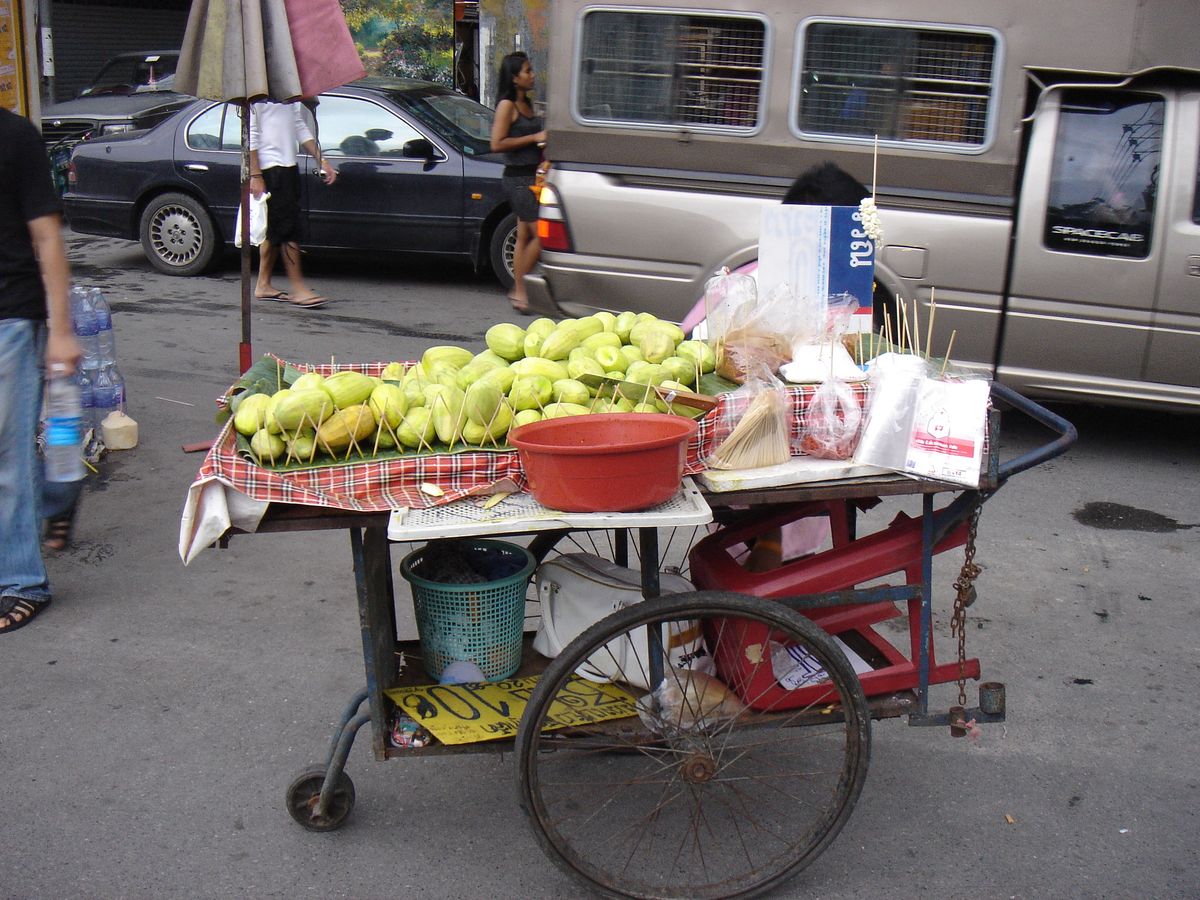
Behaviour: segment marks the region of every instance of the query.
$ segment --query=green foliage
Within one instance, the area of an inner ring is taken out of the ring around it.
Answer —
[[[453,45],[453,29],[452,4],[443,0],[340,0],[345,19],[352,30],[361,32],[375,19],[387,20],[392,30],[379,42],[379,54],[364,54],[364,60],[370,73],[427,80],[452,85]]]

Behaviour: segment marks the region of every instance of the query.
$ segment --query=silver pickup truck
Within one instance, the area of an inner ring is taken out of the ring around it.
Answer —
[[[701,295],[707,277],[756,258],[760,209],[778,202],[797,173],[829,159],[874,188],[884,231],[876,262],[876,309],[902,301],[928,322],[931,293],[936,293],[935,349],[952,345],[955,360],[993,369],[999,379],[1032,396],[1200,411],[1200,103],[1200,46],[1191,37],[1192,5],[1164,0],[1130,4],[1117,0],[959,2],[952,23],[935,0],[847,0],[836,5],[778,0],[736,0],[692,5],[682,0],[633,3],[560,0],[553,5],[547,122],[553,167],[541,199],[541,266],[526,279],[532,304],[546,313],[633,308],[680,320]]]

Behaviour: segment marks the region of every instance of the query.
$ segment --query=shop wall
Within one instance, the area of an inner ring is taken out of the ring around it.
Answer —
[[[186,27],[189,4],[187,0],[129,0],[125,2],[94,3],[83,0],[55,0],[51,8],[56,68],[54,100],[59,101],[70,99],[93,78],[105,60],[117,53],[128,51],[175,49],[180,47]]]
[[[479,65],[481,77],[481,102],[494,107],[496,100],[496,79],[500,61],[508,53],[519,50],[528,54],[537,77],[535,100],[539,105],[546,99],[550,87],[548,77],[550,0],[480,0],[479,7],[480,30]]]

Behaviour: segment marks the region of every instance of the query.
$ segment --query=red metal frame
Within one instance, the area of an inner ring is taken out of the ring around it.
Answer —
[[[900,513],[886,528],[862,538],[850,538],[850,501],[832,500],[794,505],[714,533],[697,543],[689,557],[691,577],[698,589],[731,591],[766,598],[782,598],[853,589],[859,585],[901,573],[907,586],[922,585],[922,520]],[[921,597],[906,600],[910,654],[906,656],[872,626],[904,614],[893,601],[850,604],[801,611],[832,635],[855,636],[869,644],[886,663],[859,677],[866,696],[920,688],[919,670]],[[757,643],[765,654],[770,636],[764,626],[730,622],[714,623],[712,649],[721,676],[752,708],[781,710],[821,702],[828,689],[819,685],[788,692],[775,683],[769,667],[757,665]],[[763,572],[748,572],[734,557],[735,548],[788,523],[816,515],[829,518],[833,548]],[[933,633],[929,633],[929,685],[950,682],[961,677],[958,661],[939,665],[935,659]],[[932,549],[936,553],[964,545],[968,528],[965,522],[954,528]],[[980,678],[979,659],[971,658],[960,669],[964,678]]]

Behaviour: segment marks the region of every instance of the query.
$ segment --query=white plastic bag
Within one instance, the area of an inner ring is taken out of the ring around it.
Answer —
[[[908,474],[959,484],[973,488],[978,487],[982,461],[982,448],[986,430],[987,404],[991,386],[987,379],[977,378],[954,382],[925,378],[920,384],[915,406],[912,429],[903,470]]]
[[[267,228],[267,201],[271,196],[269,192],[265,192],[257,197],[252,193],[249,198],[249,232],[251,246],[260,246],[266,238]],[[241,207],[239,204],[235,230],[235,246],[239,248],[242,246],[242,218]]]

